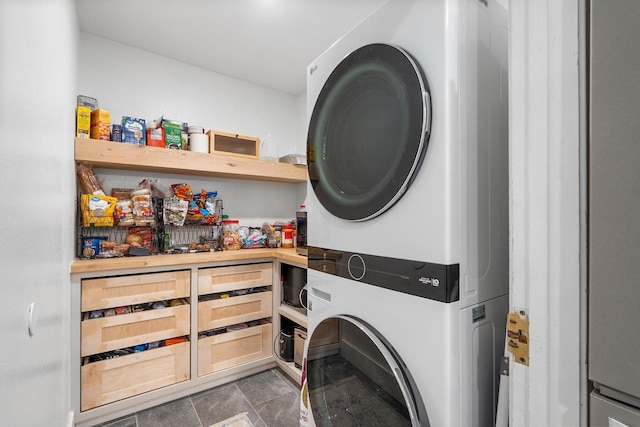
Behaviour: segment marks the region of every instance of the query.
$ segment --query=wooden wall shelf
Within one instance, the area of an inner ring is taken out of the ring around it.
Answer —
[[[94,167],[191,175],[289,183],[301,183],[306,181],[308,169],[304,166],[213,154],[134,145],[129,144],[81,138],[75,138],[75,162],[88,162]]]

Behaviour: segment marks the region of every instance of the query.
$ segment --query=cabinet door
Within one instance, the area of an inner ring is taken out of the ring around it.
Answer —
[[[245,289],[253,287],[267,286],[271,286],[273,281],[273,270],[272,263],[260,263],[254,264],[200,269],[198,272],[198,294],[202,295],[240,289]]]
[[[185,297],[190,296],[190,270],[169,272],[153,273],[82,280],[82,312],[124,306]]]

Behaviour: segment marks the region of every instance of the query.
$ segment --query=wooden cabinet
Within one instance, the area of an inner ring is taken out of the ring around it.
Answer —
[[[71,268],[72,301],[71,348],[72,403],[76,426],[81,427],[93,425],[274,367],[276,363],[273,353],[274,331],[279,329],[279,315],[274,316],[274,307],[278,307],[280,292],[273,279],[277,277],[280,260],[296,263],[302,258],[289,249],[266,249],[105,259],[75,260]],[[308,169],[303,166],[214,154],[129,145],[107,141],[75,138],[75,162],[87,162],[98,168],[132,171],[285,183],[305,183]],[[91,312],[184,298],[185,305],[99,317]],[[111,358],[99,355],[151,343],[148,349]],[[153,348],[159,341],[185,338],[185,342]]]
[[[271,356],[273,297],[272,293],[273,275],[273,263],[259,263],[244,265],[199,269],[198,277],[198,376],[209,374],[236,365]]]
[[[190,333],[190,271],[154,273],[86,279],[81,281],[81,307],[82,313],[80,347],[80,355],[82,359],[81,376],[81,411],[86,410],[189,379],[190,375],[190,355],[188,337]]]

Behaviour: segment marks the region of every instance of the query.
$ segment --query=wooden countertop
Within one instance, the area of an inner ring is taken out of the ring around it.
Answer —
[[[302,267],[307,267],[307,257],[296,254],[296,249],[273,249],[265,248],[263,249],[243,249],[231,251],[207,252],[182,254],[139,256],[105,259],[91,259],[87,260],[77,259],[71,264],[71,273],[81,273],[139,268],[150,267],[158,267],[215,262],[225,262],[271,258]]]

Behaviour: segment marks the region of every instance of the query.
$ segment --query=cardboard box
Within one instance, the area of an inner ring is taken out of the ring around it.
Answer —
[[[206,133],[209,135],[210,147],[210,152],[216,154],[235,156],[256,159],[260,159],[259,150],[260,142],[259,138],[224,132],[210,130]]]
[[[96,109],[91,112],[91,122],[90,135],[91,139],[97,139],[109,141],[110,139],[110,129],[111,125],[110,118],[110,113],[108,110],[100,109]]]
[[[76,137],[85,138],[90,138],[91,118],[91,108],[87,106],[77,105],[77,116]]]
[[[122,142],[125,143],[139,145],[146,145],[146,123],[145,119],[136,118],[127,116],[122,116]]]

